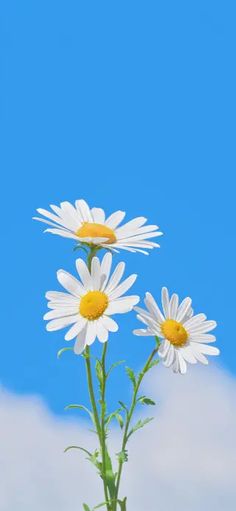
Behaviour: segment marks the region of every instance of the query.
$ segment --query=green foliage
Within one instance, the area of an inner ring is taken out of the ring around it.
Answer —
[[[92,511],[87,504],[83,503],[83,507],[84,511]]]
[[[57,358],[59,359],[64,352],[69,351],[73,351],[73,348],[71,347],[65,347],[61,349],[57,352]]]
[[[137,401],[138,402],[145,405],[155,405],[156,403],[151,399],[144,396],[142,396],[138,398]]]
[[[66,410],[73,409],[79,409],[85,411],[90,417],[93,423],[95,423],[94,419],[94,415],[93,414],[88,408],[83,405],[79,404],[69,404],[71,405],[67,405],[64,409]]]
[[[107,378],[109,377],[113,369],[122,364],[126,361],[122,360],[120,361],[118,361],[112,364],[110,368],[107,373]]]
[[[127,405],[124,405],[126,404],[121,401],[118,401],[121,406],[126,412],[127,414],[129,410],[128,409]]]
[[[159,359],[155,359],[151,361],[148,366],[145,372],[145,373],[149,371],[150,369],[159,364]]]
[[[143,420],[140,419],[136,424],[132,427],[127,436],[127,439],[135,432],[140,429],[144,427],[147,424],[153,420],[153,416],[152,418],[147,418]]]
[[[136,383],[136,379],[134,371],[131,368],[127,367],[125,369],[128,376],[132,383],[135,389]]]
[[[123,463],[128,461],[128,451],[125,449],[121,451],[116,454],[117,458],[120,463]]]

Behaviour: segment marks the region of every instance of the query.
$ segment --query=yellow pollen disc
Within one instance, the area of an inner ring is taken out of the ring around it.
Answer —
[[[188,334],[186,330],[182,324],[172,319],[167,319],[162,323],[161,328],[163,334],[165,338],[169,340],[169,342],[175,346],[180,347],[184,346],[186,343],[188,338]]]
[[[100,291],[90,291],[81,298],[79,310],[80,314],[87,319],[91,320],[95,320],[102,316],[108,305],[108,298],[106,294]]]
[[[107,241],[103,243],[106,243],[111,244],[116,242],[116,237],[114,231],[108,227],[102,224],[94,223],[84,222],[80,228],[76,231],[76,235],[79,237],[84,238],[88,237],[97,238],[107,238]]]

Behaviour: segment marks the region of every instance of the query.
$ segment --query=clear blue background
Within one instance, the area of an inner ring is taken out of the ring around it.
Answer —
[[[56,413],[63,413],[63,406],[69,402],[84,400],[86,390],[83,360],[68,353],[58,361],[56,357],[57,350],[64,345],[63,332],[47,333],[42,318],[46,309],[45,290],[58,289],[55,273],[61,267],[74,272],[73,242],[42,233],[42,225],[31,220],[37,207],[47,208],[50,203],[85,198],[91,206],[101,206],[109,214],[118,208],[127,211],[127,219],[141,215],[146,216],[150,223],[158,223],[165,234],[161,241],[161,249],[153,251],[149,256],[120,254],[114,259],[127,261],[127,272],[137,272],[139,277],[133,291],[141,296],[149,289],[158,299],[161,286],[165,285],[182,296],[191,295],[197,312],[203,311],[218,323],[217,333],[221,356],[217,362],[235,374],[235,159],[235,81],[235,2],[227,1],[89,1],[8,1],[1,4],[1,190],[1,332],[0,377],[2,385],[16,393],[35,393],[43,397]],[[120,333],[112,335],[109,342],[110,360],[125,359],[137,370],[152,346],[152,340],[134,337],[131,332],[137,325],[135,314],[119,316]],[[112,402],[126,394],[127,382],[120,368],[113,377],[111,386]],[[97,341],[95,353],[101,348]]]

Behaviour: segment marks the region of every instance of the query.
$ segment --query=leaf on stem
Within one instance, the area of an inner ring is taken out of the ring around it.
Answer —
[[[77,404],[69,404],[71,405],[67,405],[64,409],[65,411],[71,409],[79,409],[84,411],[89,414],[90,417],[93,423],[95,423],[94,419],[94,415],[93,414],[88,408],[83,405]]]
[[[127,439],[135,432],[143,427],[154,419],[153,417],[151,418],[147,418],[143,420],[140,419],[131,429],[129,432],[128,436],[127,434]]]
[[[134,372],[131,368],[127,367],[125,369],[128,376],[132,383],[135,388],[136,385],[136,378]]]
[[[157,404],[151,399],[146,397],[146,396],[142,396],[138,398],[137,401],[138,402],[142,403],[141,404],[149,405],[153,405]]]
[[[123,463],[128,461],[128,451],[125,449],[121,451],[116,454],[117,458],[120,463]]]
[[[107,376],[108,378],[111,373],[113,369],[122,364],[126,361],[122,360],[120,361],[118,361],[112,364],[110,368],[107,373]]]
[[[69,351],[73,351],[73,348],[71,347],[65,347],[61,349],[57,352],[57,358],[59,359],[64,352]]]
[[[91,511],[91,510],[87,504],[85,503],[83,503],[83,507],[84,511]]]
[[[121,406],[126,412],[127,414],[129,412],[128,407],[125,405],[126,404],[121,401],[118,401]]]

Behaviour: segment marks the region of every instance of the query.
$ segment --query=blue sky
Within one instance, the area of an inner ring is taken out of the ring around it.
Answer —
[[[1,89],[2,249],[2,324],[0,370],[0,383],[12,392],[41,395],[55,413],[62,414],[64,405],[69,402],[86,400],[86,388],[82,358],[66,354],[59,362],[56,358],[57,350],[64,345],[63,332],[47,333],[42,318],[46,308],[44,293],[49,289],[58,289],[55,270],[63,268],[73,272],[75,257],[72,242],[42,233],[42,226],[31,221],[36,208],[66,200],[86,199],[90,205],[103,207],[107,213],[120,209],[127,211],[127,218],[143,215],[152,223],[158,223],[165,234],[161,241],[161,249],[153,251],[150,256],[119,254],[114,259],[127,261],[127,272],[137,272],[139,277],[133,290],[141,296],[149,289],[158,299],[161,286],[165,285],[182,296],[191,295],[196,312],[203,311],[218,322],[217,334],[221,355],[217,363],[235,374],[235,225],[234,221],[235,203],[235,2],[202,1],[132,2],[25,1],[8,1],[1,9]],[[137,370],[152,346],[152,340],[135,338],[131,332],[138,325],[133,313],[119,318],[120,332],[111,336],[109,344],[109,360],[124,359]],[[121,367],[111,381],[110,402],[126,395],[127,383]],[[95,352],[101,347],[96,343]]]

